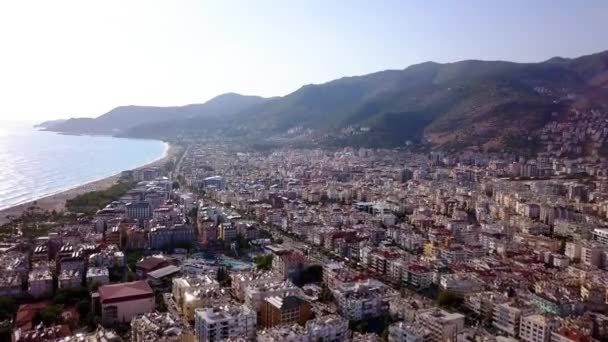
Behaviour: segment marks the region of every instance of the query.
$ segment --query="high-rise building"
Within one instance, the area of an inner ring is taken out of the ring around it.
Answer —
[[[261,312],[261,318],[260,325],[263,327],[268,328],[279,325],[297,323],[303,326],[312,316],[310,304],[306,301],[296,296],[290,296],[282,297],[274,296],[265,299],[262,305]]]
[[[226,339],[238,337],[250,341],[255,338],[257,321],[256,313],[245,306],[228,306],[223,307],[199,309],[195,310],[195,332],[197,341],[202,342],[222,341]]]

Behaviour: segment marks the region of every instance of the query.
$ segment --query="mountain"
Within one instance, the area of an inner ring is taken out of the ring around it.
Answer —
[[[194,118],[198,118],[230,115],[253,105],[266,101],[266,99],[258,96],[247,96],[234,93],[227,93],[216,97],[202,104],[195,104],[177,107],[129,106],[118,107],[96,118],[77,118],[61,121],[51,122],[51,124],[40,124],[43,128],[53,131],[69,133],[106,134],[120,135],[135,127],[152,123],[171,122]]]
[[[202,105],[163,108],[153,107],[120,107],[96,119],[82,123],[69,121],[58,126],[64,129],[68,126],[81,130],[86,126],[88,131],[100,129],[129,136],[170,139],[177,137],[210,137],[214,135],[224,138],[245,139],[249,141],[306,142],[323,145],[399,146],[409,141],[429,144],[435,147],[459,149],[469,147],[491,150],[508,148],[529,150],[534,144],[533,135],[550,121],[558,119],[570,111],[572,107],[608,107],[608,51],[572,59],[556,57],[539,63],[517,63],[502,61],[468,60],[445,64],[430,62],[413,65],[402,70],[388,70],[361,76],[345,77],[322,84],[304,86],[286,96],[267,99],[230,94],[220,96]]]
[[[553,59],[539,63],[520,63],[470,60],[444,64],[429,62],[411,66],[403,70],[390,70],[357,77],[348,77],[318,85],[308,85],[280,99],[247,109],[237,115],[237,122],[245,122],[250,117],[248,125],[251,131],[262,130],[279,133],[296,126],[331,132],[346,127],[364,127],[371,129],[366,134],[337,135],[336,141],[377,145],[399,145],[408,140],[428,141],[434,146],[453,147],[479,146],[486,148],[498,148],[544,125],[553,113],[563,111],[567,105],[566,97],[575,93],[580,99],[607,85],[608,52],[574,59]]]
[[[34,126],[35,128],[46,129],[50,129],[54,126],[64,123],[67,120],[63,119],[59,119],[57,120],[51,120],[42,122]]]

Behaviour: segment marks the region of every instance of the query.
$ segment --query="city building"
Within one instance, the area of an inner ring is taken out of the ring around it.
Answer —
[[[291,295],[291,296],[282,297],[274,296],[266,298],[262,304],[260,319],[259,324],[261,327],[268,328],[278,325],[299,323],[297,324],[304,325],[312,316],[310,304],[306,301],[296,296]]]
[[[230,338],[241,338],[247,341],[253,341],[255,337],[256,333],[257,320],[256,313],[245,306],[225,306],[221,307],[198,309],[195,312],[195,333],[197,342],[219,341],[223,341]]]
[[[390,325],[389,328],[388,342],[426,342],[431,340],[431,331],[424,326],[418,323],[397,322]]]
[[[181,342],[194,337],[186,332],[189,330],[183,324],[180,318],[168,312],[163,313],[153,312],[137,316],[131,320],[131,341],[134,342],[160,341],[165,342]]]
[[[51,271],[48,269],[42,268],[44,269],[34,269],[29,273],[28,280],[29,287],[28,288],[28,292],[32,297],[37,299],[51,296],[53,292],[53,277]]]
[[[71,288],[75,288],[82,287],[82,283],[83,279],[82,274],[80,270],[73,270],[67,269],[69,270],[62,270],[58,277],[58,289]]]
[[[391,294],[387,294],[389,291],[386,285],[374,280],[368,280],[352,283],[346,283],[337,288],[332,291],[335,299],[339,314],[346,319],[353,321],[360,321],[381,316],[388,312],[390,299],[393,298]]]
[[[155,296],[153,291],[146,281],[136,281],[133,282],[113,284],[100,286],[98,290],[102,322],[105,325],[110,325],[116,323],[125,323],[131,321],[132,318],[138,315],[154,311],[155,305]]]
[[[529,315],[521,318],[519,337],[521,341],[528,342],[547,342],[551,341],[552,332],[558,328],[558,324],[556,320],[539,314],[535,314],[533,315]]]
[[[465,326],[465,316],[459,313],[452,313],[439,309],[432,309],[418,314],[416,319],[420,324],[430,331],[430,337],[428,341],[436,342],[455,341],[459,332],[463,330]]]
[[[86,281],[87,285],[93,284],[104,285],[109,284],[109,271],[107,267],[89,267],[87,271],[86,277]]]
[[[518,337],[522,316],[526,316],[534,313],[534,309],[530,306],[517,302],[510,303],[503,303],[496,306],[495,307],[492,326],[511,337]]]

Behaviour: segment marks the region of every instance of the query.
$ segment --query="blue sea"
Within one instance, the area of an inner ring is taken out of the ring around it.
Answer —
[[[124,170],[132,169],[162,158],[166,153],[167,145],[160,141],[117,138],[111,137],[63,135],[51,132],[38,131],[29,123],[0,122],[0,210],[70,189],[86,183],[114,175]]]

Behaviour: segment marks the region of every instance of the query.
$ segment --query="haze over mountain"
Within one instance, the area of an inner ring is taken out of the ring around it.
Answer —
[[[388,70],[361,76],[343,78],[322,84],[304,86],[287,96],[268,99],[230,94],[221,95],[204,104],[179,107],[119,107],[96,119],[73,119],[46,127],[51,130],[78,133],[102,133],[141,137],[169,139],[176,137],[218,133],[252,138],[291,137],[305,131],[309,138],[317,142],[377,146],[399,146],[409,141],[430,143],[434,146],[456,148],[478,146],[487,149],[524,145],[528,134],[546,124],[549,120],[565,113],[574,105],[606,106],[608,89],[608,51],[572,59],[555,57],[540,63],[522,63],[470,60],[443,64],[428,62],[411,66],[403,70]]]
[[[216,116],[230,115],[238,112],[253,105],[264,102],[268,99],[257,96],[249,96],[232,93],[227,93],[215,97],[204,103],[181,106],[163,107],[129,105],[118,107],[96,118],[74,118],[66,120],[47,121],[38,125],[48,130],[69,133],[88,134],[121,134],[136,126],[158,122],[172,122],[196,118],[210,118]]]

